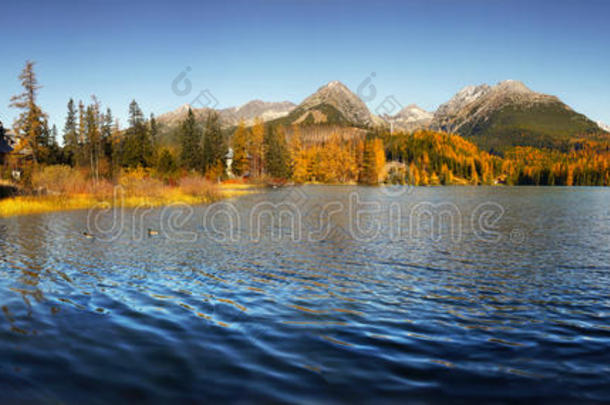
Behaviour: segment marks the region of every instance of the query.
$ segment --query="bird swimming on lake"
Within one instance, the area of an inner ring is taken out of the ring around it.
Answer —
[[[85,231],[84,233],[83,231],[83,236],[88,239],[93,239],[94,237],[93,235]]]
[[[156,230],[154,230],[150,228],[149,227],[147,231],[149,237],[150,236],[155,236],[159,234],[160,233]]]

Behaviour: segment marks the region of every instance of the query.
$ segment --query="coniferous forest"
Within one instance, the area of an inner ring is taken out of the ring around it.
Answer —
[[[105,108],[101,100],[93,96],[88,100],[67,100],[64,124],[60,134],[55,125],[49,126],[49,118],[38,101],[39,85],[32,62],[28,61],[19,77],[24,92],[11,98],[11,106],[20,112],[13,126],[14,138],[13,152],[3,156],[2,177],[9,181],[17,168],[21,174],[18,179],[12,179],[25,189],[53,186],[49,177],[63,172],[68,179],[73,170],[86,182],[115,184],[135,173],[140,177],[153,178],[168,185],[176,184],[185,176],[201,176],[212,182],[234,178],[255,182],[402,184],[421,186],[448,185],[473,185],[610,186],[610,140],[602,138],[597,140],[573,138],[560,149],[535,148],[530,146],[515,146],[498,155],[477,148],[474,140],[467,140],[459,135],[427,130],[408,132],[392,132],[382,129],[345,131],[326,128],[324,136],[310,136],[321,126],[316,124],[288,125],[258,120],[248,127],[243,121],[233,128],[221,128],[218,115],[212,110],[202,119],[197,119],[191,109],[170,138],[161,136],[161,128],[154,115],[145,114],[134,99],[129,105],[127,123],[122,127],[109,108]],[[226,160],[230,149],[232,163],[229,171]]]

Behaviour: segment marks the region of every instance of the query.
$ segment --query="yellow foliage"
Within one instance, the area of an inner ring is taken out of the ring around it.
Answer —
[[[72,187],[68,181],[64,181],[66,172],[74,173],[74,169],[62,167],[48,167],[43,170],[42,174],[38,174],[37,181],[41,181],[54,173],[59,173],[63,176],[55,180],[59,187],[53,183],[49,183],[58,190],[44,196],[25,196],[8,198],[0,200],[0,217],[31,214],[53,211],[83,209],[91,208],[102,202],[112,205],[117,204],[127,207],[165,205],[178,202],[189,204],[199,204],[213,201],[224,196],[231,196],[240,193],[229,190],[221,192],[211,183],[199,175],[192,175],[181,179],[175,187],[167,185],[159,179],[150,176],[150,169],[135,169],[123,172],[118,183],[119,189],[115,190],[113,186],[107,182],[95,182],[91,180],[86,181],[84,186]],[[73,192],[76,188],[86,190],[83,192]],[[115,199],[115,191],[122,198]]]
[[[249,150],[251,158],[251,175],[259,177],[262,175],[264,150],[263,145],[264,135],[265,131],[264,124],[263,120],[260,118],[256,118],[254,125],[251,130],[251,136],[249,146]]]

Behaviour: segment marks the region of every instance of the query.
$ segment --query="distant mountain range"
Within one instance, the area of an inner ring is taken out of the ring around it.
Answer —
[[[577,113],[554,96],[534,92],[518,81],[508,80],[493,86],[484,85],[464,88],[445,104],[441,105],[435,113],[431,126],[433,129],[456,133],[472,140],[484,149],[499,151],[511,146],[522,145],[541,147],[560,147],[562,143],[575,136],[589,136],[603,131],[597,124],[582,114]]]
[[[223,127],[229,127],[236,126],[242,120],[248,125],[252,125],[257,117],[261,118],[265,121],[273,120],[285,116],[293,110],[296,105],[289,101],[277,102],[267,102],[259,100],[253,100],[239,107],[233,107],[217,110]],[[179,125],[186,117],[189,108],[192,108],[194,114],[197,119],[203,121],[209,112],[214,110],[207,108],[196,108],[186,104],[176,110],[161,115],[156,118],[158,122],[167,126],[172,127]]]
[[[572,137],[581,136],[608,135],[610,128],[604,124],[594,122],[582,114],[577,113],[554,96],[534,92],[518,81],[506,80],[494,86],[485,84],[465,87],[434,112],[427,112],[413,103],[393,115],[378,116],[371,113],[364,102],[344,84],[338,81],[333,81],[321,87],[298,105],[288,101],[278,102],[251,101],[241,106],[217,110],[223,128],[235,127],[242,119],[247,125],[252,125],[256,117],[278,125],[323,126],[353,127],[362,129],[377,128],[408,131],[428,129],[457,133],[477,143],[481,148],[499,152],[514,145],[525,145],[541,147],[559,147]],[[176,110],[159,116],[157,120],[166,131],[176,128],[186,116],[189,106],[185,105]],[[211,110],[206,108],[193,109],[196,118],[202,122]]]
[[[385,121],[391,125],[391,130],[396,129],[408,131],[412,131],[430,127],[434,116],[434,113],[426,111],[415,104],[412,104],[399,111],[396,115],[390,116],[381,116]]]

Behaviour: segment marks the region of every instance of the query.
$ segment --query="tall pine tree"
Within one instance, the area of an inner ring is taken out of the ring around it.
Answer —
[[[102,149],[102,155],[106,158],[111,161],[112,155],[112,135],[114,119],[113,118],[111,109],[107,107],[106,113],[102,115],[101,120],[102,124],[101,125]]]
[[[23,89],[23,93],[11,97],[11,101],[10,106],[22,110],[14,124],[13,128],[20,141],[16,148],[18,150],[29,149],[33,158],[35,164],[38,162],[41,147],[44,147],[44,128],[46,115],[37,104],[37,100],[38,90],[42,87],[38,83],[34,70],[34,62],[26,60],[26,64],[22,72],[19,76]]]
[[[67,108],[68,110],[63,132],[63,141],[64,161],[71,165],[75,165],[79,146],[78,140],[77,119],[77,114],[74,103],[72,98],[68,101]]]
[[[86,147],[86,110],[85,105],[82,100],[79,100],[78,109],[78,116],[79,120],[78,127],[78,146],[76,158],[77,165],[81,166],[85,166],[87,163],[87,158],[85,149]]]
[[[207,117],[204,134],[203,155],[203,172],[209,174],[213,179],[222,176],[224,160],[227,150],[220,126],[218,114],[215,112],[210,112]]]
[[[99,161],[100,143],[101,137],[99,125],[99,106],[96,100],[94,104],[87,106],[86,113],[86,149],[92,177],[97,181],[99,178]]]
[[[150,116],[149,123],[150,137],[152,144],[155,149],[158,147],[158,126],[157,122],[153,113],[151,113]]]
[[[289,167],[290,157],[286,142],[284,130],[276,129],[272,126],[269,126],[265,134],[264,142],[265,158],[265,164],[266,172],[272,177],[285,179],[289,177]]]
[[[48,141],[48,151],[47,164],[57,164],[62,162],[61,150],[57,142],[58,132],[56,125],[54,124],[51,129],[49,134]]]
[[[189,108],[186,119],[182,124],[180,130],[180,138],[181,148],[180,161],[182,166],[190,170],[196,169],[201,171],[203,155],[202,154],[202,134],[197,124],[191,108]]]
[[[153,162],[153,146],[150,137],[150,132],[145,122],[143,113],[135,100],[130,103],[129,110],[129,117],[128,121],[130,126],[128,129],[124,140],[122,162],[124,166],[133,167],[143,166],[144,167],[150,166]]]

